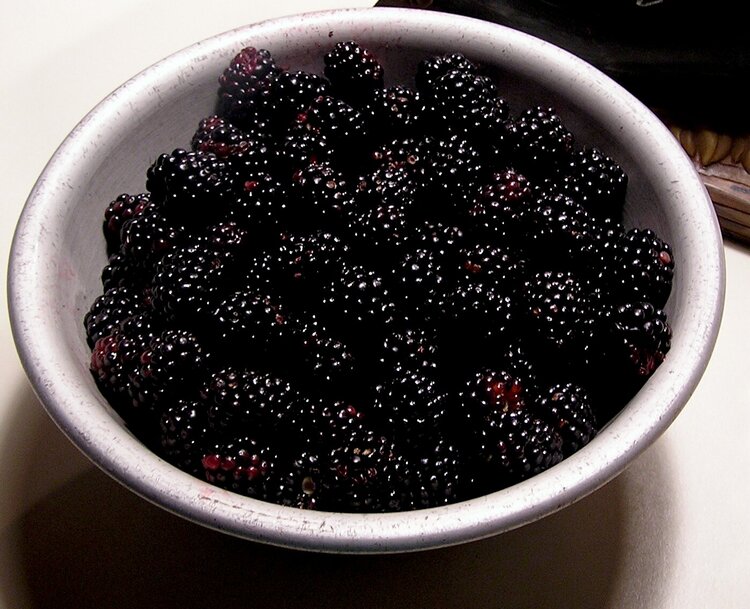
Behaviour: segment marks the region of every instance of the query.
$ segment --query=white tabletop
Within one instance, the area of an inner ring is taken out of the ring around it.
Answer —
[[[17,358],[8,323],[5,295],[0,330],[0,609],[154,607],[162,608],[247,607],[408,607],[412,608],[477,607],[611,609],[750,608],[750,450],[750,379],[745,360],[750,329],[750,250],[727,242],[727,299],[723,325],[712,361],[694,396],[669,430],[624,473],[595,494],[546,519],[492,539],[447,549],[400,556],[370,557],[321,556],[278,549],[242,541],[193,525],[146,503],[95,469],[55,428],[32,393]],[[166,55],[204,38],[253,21],[313,9],[372,6],[372,0],[244,0],[160,2],[141,0],[117,0],[113,2],[32,0],[6,7],[0,27],[0,126],[0,182],[6,221],[0,228],[3,252],[6,258],[17,217],[44,164],[77,121],[97,102],[126,79]]]

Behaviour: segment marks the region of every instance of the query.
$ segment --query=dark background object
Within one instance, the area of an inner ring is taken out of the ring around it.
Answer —
[[[737,134],[750,132],[750,114],[746,100],[746,89],[750,74],[750,28],[748,2],[721,0],[703,3],[671,0],[470,0],[381,0],[377,6],[407,6],[464,15],[502,24],[552,42],[593,64],[622,85],[671,123],[692,127],[707,127],[721,132]]]

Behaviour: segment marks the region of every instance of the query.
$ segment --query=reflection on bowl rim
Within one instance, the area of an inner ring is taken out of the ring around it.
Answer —
[[[416,10],[378,8],[327,11],[281,18],[233,30],[188,47],[143,71],[106,98],[79,123],[53,156],[28,199],[14,237],[9,269],[9,303],[14,337],[27,374],[49,414],[67,436],[101,468],[141,496],[181,516],[232,535],[299,549],[360,553],[399,552],[439,547],[486,537],[537,520],[591,493],[618,474],[668,427],[692,393],[705,368],[717,336],[724,297],[724,264],[719,229],[707,195],[692,165],[667,129],[631,95],[585,62],[545,42],[500,26],[464,17]],[[305,511],[257,501],[219,489],[179,471],[143,447],[103,406],[103,398],[81,399],[92,387],[91,379],[82,379],[79,364],[70,362],[70,351],[57,343],[43,293],[47,262],[38,254],[53,246],[44,240],[64,218],[49,206],[60,197],[79,153],[75,147],[109,131],[105,126],[117,120],[118,108],[125,104],[149,105],[148,92],[175,79],[180,67],[196,64],[212,56],[232,54],[252,40],[278,36],[291,29],[321,38],[334,26],[339,31],[376,28],[425,41],[434,37],[444,49],[483,45],[484,52],[536,63],[537,72],[550,79],[585,80],[588,108],[603,113],[617,113],[622,129],[634,129],[658,153],[659,171],[674,178],[670,194],[684,205],[681,256],[693,271],[685,291],[680,327],[668,358],[633,401],[588,446],[551,469],[521,483],[489,495],[440,508],[389,514],[349,514]],[[693,290],[704,295],[701,301],[687,303]],[[44,344],[53,346],[44,358],[36,354]]]

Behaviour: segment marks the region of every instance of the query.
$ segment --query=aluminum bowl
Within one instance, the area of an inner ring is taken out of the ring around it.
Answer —
[[[690,161],[662,123],[635,98],[591,66],[555,46],[510,29],[477,20],[427,11],[377,8],[304,14],[240,28],[198,43],[167,58],[129,80],[94,108],[62,143],[39,178],[22,213],[12,247],[9,272],[9,303],[14,337],[27,374],[48,413],[70,440],[104,471],[142,497],[189,520],[238,537],[292,548],[343,553],[388,553],[434,548],[483,538],[527,524],[575,502],[610,481],[659,437],[683,408],[704,372],[718,334],[724,294],[723,246],[711,202]],[[219,74],[238,50],[246,46],[269,48],[280,65],[321,72],[323,55],[335,41],[353,39],[374,51],[385,67],[389,82],[411,82],[417,62],[428,55],[458,50],[489,68],[500,81],[503,95],[515,109],[541,104],[554,106],[580,143],[598,146],[619,161],[631,178],[625,213],[627,226],[650,226],[673,246],[676,263],[673,291],[667,307],[673,329],[673,344],[665,362],[626,407],[582,450],[540,475],[495,493],[446,507],[385,515],[314,512],[265,503],[219,489],[179,471],[142,446],[97,390],[88,368],[89,356],[81,319],[100,290],[99,276],[106,259],[101,223],[103,205],[119,193],[143,191],[145,170],[160,152],[187,145],[199,119],[213,113]]]

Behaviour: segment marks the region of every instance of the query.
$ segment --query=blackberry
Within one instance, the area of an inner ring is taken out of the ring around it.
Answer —
[[[332,402],[328,400],[306,399],[300,407],[293,410],[285,421],[285,437],[290,445],[289,458],[273,473],[272,488],[277,503],[311,509],[322,509],[340,511],[379,511],[389,493],[387,471],[392,455],[392,446],[385,437],[375,431],[360,411],[345,402]]]
[[[233,154],[225,158],[226,167],[225,171],[229,187],[229,195],[233,194],[242,189],[252,176],[263,174],[277,175],[283,166],[283,151],[280,151],[275,141],[265,141],[261,139],[247,140],[247,145],[243,147]]]
[[[205,455],[205,450],[210,441],[211,433],[208,427],[208,421],[204,406],[199,400],[188,400],[182,399],[172,404],[168,404],[159,420],[161,453],[165,459],[177,467],[190,474],[197,477],[203,477],[203,467],[202,460]]]
[[[554,109],[538,106],[526,110],[514,120],[509,121],[508,126],[509,138],[512,143],[514,152],[517,156],[518,169],[532,179],[541,174],[548,174],[570,162],[574,147],[574,138]]]
[[[339,273],[339,269],[346,263],[351,254],[351,246],[334,233],[322,230],[311,232],[292,233],[282,241],[276,264],[279,272],[276,281],[283,291],[295,297],[316,299],[324,285],[326,285]]]
[[[273,105],[272,110],[274,118],[274,123],[277,130],[284,130],[295,118],[298,114],[305,111],[315,98],[331,95],[331,85],[327,79],[317,74],[303,71],[283,71],[270,83],[270,95]]]
[[[221,105],[222,115],[240,126],[251,125],[256,122],[267,119],[268,109],[268,101],[271,85],[281,72],[269,51],[248,47],[243,49],[235,56],[219,78],[219,93]]]
[[[552,358],[564,356],[560,364],[567,361],[572,367],[581,366],[588,368],[596,354],[600,339],[596,297],[590,290],[588,284],[570,272],[557,272],[547,271],[534,274],[525,284],[526,296],[523,303],[525,319],[532,334],[543,347],[550,350]]]
[[[394,460],[393,446],[387,437],[364,425],[357,429],[339,445],[326,455],[327,472],[323,482],[325,486],[325,509],[337,511],[356,512],[380,512],[387,508],[391,492],[387,470]]]
[[[394,268],[394,283],[397,287],[400,301],[406,307],[407,317],[430,319],[434,316],[441,300],[445,286],[445,280],[438,256],[430,249],[417,249],[406,252]]]
[[[370,152],[370,163],[375,165],[375,167],[404,168],[408,170],[411,176],[416,176],[415,172],[424,164],[424,138],[413,136],[415,137],[397,137],[391,141],[376,147]]]
[[[279,276],[280,264],[280,246],[277,242],[271,247],[253,253],[248,257],[242,259],[243,265],[238,267],[237,287],[252,293],[265,293],[271,295],[275,298],[283,294],[281,277]]]
[[[257,144],[249,138],[248,134],[230,123],[224,118],[216,115],[212,115],[201,120],[191,139],[191,149],[197,152],[213,154],[217,157],[223,159],[237,155]]]
[[[177,218],[183,223],[198,224],[213,220],[223,209],[222,203],[231,190],[231,178],[226,163],[211,152],[189,151],[177,148],[171,154],[161,154],[147,172],[147,186],[152,198],[166,216]]]
[[[125,417],[129,416],[129,404],[128,393],[130,375],[136,372],[140,362],[140,356],[155,336],[157,324],[151,312],[146,311],[124,319],[111,333],[98,339],[92,349],[90,369],[100,389],[110,399],[113,406]]]
[[[579,262],[578,272],[591,283],[592,287],[601,297],[603,301],[610,301],[617,297],[617,281],[616,276],[620,253],[620,246],[626,230],[620,221],[605,217],[599,217],[589,214],[584,229],[586,236],[580,240],[582,247],[575,257]]]
[[[333,328],[343,331],[362,332],[362,338],[376,336],[395,318],[396,312],[392,293],[386,281],[377,271],[355,264],[342,269],[341,274],[324,287],[320,307],[323,320]]]
[[[293,130],[305,130],[324,137],[335,147],[337,160],[344,162],[352,155],[359,155],[367,134],[364,116],[357,110],[341,99],[328,96],[319,96],[313,100],[305,111],[299,114],[291,128]]]
[[[658,237],[653,230],[633,228],[623,235],[616,245],[611,291],[620,299],[633,300],[641,299],[652,302],[659,309],[665,305],[671,291],[674,269],[674,258],[671,246]]]
[[[148,269],[165,254],[181,244],[186,240],[186,229],[180,225],[174,224],[165,218],[162,213],[154,210],[151,206],[148,210],[126,222],[121,230],[122,242],[121,253],[130,259]]]
[[[293,456],[280,459],[275,462],[273,470],[267,472],[265,482],[266,500],[285,506],[303,509],[321,509],[320,500],[320,495],[326,496],[323,484],[323,477],[324,473],[319,454],[315,451],[302,451]]]
[[[126,397],[128,384],[128,373],[121,363],[122,357],[120,350],[120,337],[116,331],[98,339],[93,345],[89,364],[90,370],[101,392],[115,408],[119,407],[121,398]]]
[[[309,384],[334,395],[344,393],[348,395],[357,390],[360,372],[357,358],[348,345],[344,342],[331,334],[320,324],[313,322],[304,324],[297,330],[295,344],[298,350],[303,374]]]
[[[427,192],[425,196],[424,211],[427,218],[435,220],[452,215],[456,209],[461,210],[468,206],[467,199],[478,185],[484,168],[479,150],[467,141],[455,135],[442,139],[429,137],[422,141],[420,162],[415,165],[415,177]]]
[[[397,366],[384,381],[376,386],[374,400],[371,406],[372,415],[387,432],[391,434],[396,441],[405,441],[412,445],[426,445],[442,429],[447,425],[450,411],[448,396],[427,370],[410,369],[407,362],[405,366]]]
[[[472,375],[467,381],[459,393],[459,400],[461,404],[462,412],[471,421],[489,418],[507,412],[522,410],[527,407],[527,397],[524,382],[515,374],[505,370],[490,368],[483,368]]]
[[[101,277],[101,281],[104,291],[117,287],[128,287],[138,289],[144,289],[148,286],[149,280],[148,272],[144,269],[143,265],[132,259],[122,249],[109,256],[107,265],[102,270]]]
[[[404,166],[392,166],[385,164],[379,166],[369,173],[360,177],[355,191],[360,208],[367,210],[380,206],[392,206],[406,211],[414,206],[419,196],[419,189],[417,184],[413,181],[411,173]]]
[[[469,498],[474,495],[474,480],[467,460],[462,449],[444,436],[438,436],[433,445],[427,446],[411,455],[404,471],[400,472],[394,484],[405,489],[399,496],[398,510],[422,509],[442,506]]]
[[[671,346],[671,329],[664,311],[647,302],[631,302],[614,307],[607,317],[607,327],[610,337],[607,357],[609,366],[616,372],[620,372],[630,378],[647,379],[663,361]]]
[[[438,305],[445,332],[445,341],[453,345],[452,349],[456,349],[460,352],[473,349],[487,342],[501,341],[510,336],[519,320],[516,309],[515,297],[505,292],[506,286],[497,286],[475,282],[468,278],[462,278],[452,284],[450,288],[444,290]]]
[[[308,166],[330,163],[333,159],[334,147],[326,136],[318,132],[309,130],[302,126],[294,126],[285,136],[280,146],[280,154],[284,172],[290,176]]]
[[[493,344],[484,356],[484,361],[490,363],[493,368],[505,371],[520,383],[523,389],[524,401],[528,404],[533,404],[539,401],[541,392],[540,385],[548,372],[541,365],[539,354],[530,342],[521,337],[515,337],[509,341]]]
[[[588,256],[594,246],[596,235],[591,229],[593,221],[591,217],[582,205],[565,195],[560,194],[553,196],[540,196],[532,203],[527,205],[521,216],[524,237],[524,250],[531,265],[544,270],[558,267],[580,271],[586,269],[590,263]]]
[[[164,256],[156,266],[152,282],[152,307],[167,319],[190,325],[203,324],[209,317],[233,276],[232,266],[225,256],[218,252],[196,244],[176,249]]]
[[[213,372],[200,389],[200,396],[207,410],[208,421],[212,429],[219,431],[231,431],[241,429],[249,429],[261,431],[268,437],[272,436],[289,415],[289,411],[295,409],[300,398],[298,393],[287,381],[272,373],[230,366]]]
[[[226,259],[231,260],[232,258],[243,257],[250,247],[251,236],[247,228],[238,223],[231,220],[225,220],[216,224],[209,226],[204,233],[195,241],[204,245],[205,249],[223,255]]]
[[[218,443],[212,447],[205,449],[201,462],[205,479],[212,484],[239,494],[258,499],[265,499],[268,493],[266,486],[270,474],[273,470],[278,458],[273,450],[261,444],[251,436],[241,436],[228,441]]]
[[[525,408],[500,412],[493,416],[483,419],[476,429],[480,457],[483,467],[485,479],[493,490],[525,480],[548,469],[563,460],[562,439],[553,426],[537,417]]]
[[[107,290],[96,298],[85,315],[83,321],[87,339],[91,348],[101,338],[110,334],[124,320],[145,310],[146,304],[142,293],[133,290],[128,287],[115,287]]]
[[[150,196],[148,192],[135,195],[121,194],[108,205],[105,211],[103,229],[107,245],[107,253],[111,255],[119,250],[121,245],[121,234],[122,226],[129,220],[136,216],[140,215],[150,203]]]
[[[478,66],[468,59],[461,53],[453,53],[437,56],[431,56],[424,59],[418,64],[415,77],[417,89],[422,92],[428,92],[440,77],[449,72],[454,71],[462,72],[468,74],[478,74],[479,70]]]
[[[195,393],[199,385],[201,375],[205,370],[211,356],[206,352],[196,336],[188,331],[180,329],[167,329],[155,337],[141,354],[139,364],[135,370],[131,372],[129,391],[134,409],[148,413],[154,413],[175,399],[188,398]]]
[[[518,252],[506,247],[501,247],[481,242],[477,242],[470,247],[463,248],[459,254],[459,262],[456,272],[464,281],[498,287],[509,295],[515,295],[527,273],[525,260]]]
[[[273,237],[284,229],[288,220],[289,208],[289,190],[286,185],[268,174],[262,173],[253,175],[248,175],[241,189],[238,189],[228,203],[226,218],[242,226],[252,234],[253,242],[258,243]]]
[[[411,237],[411,225],[406,211],[402,206],[393,204],[379,204],[360,213],[353,229],[353,239],[356,246],[366,254],[368,258],[377,256],[381,257],[381,262],[389,263],[398,257],[408,243]]]
[[[500,97],[492,80],[488,77],[457,70],[452,70],[442,75],[435,81],[430,90],[425,111],[425,119],[437,124],[439,129],[459,134],[471,140],[495,140],[503,129],[508,115],[508,104]]]
[[[366,419],[365,415],[348,401],[333,400],[330,396],[322,397],[309,392],[294,403],[294,407],[287,409],[281,419],[282,425],[280,429],[289,444],[295,447],[293,454],[299,449],[312,454],[323,456],[344,442],[355,433],[355,430],[361,427]]]
[[[313,227],[325,229],[337,229],[341,230],[347,226],[354,212],[355,202],[352,188],[343,174],[327,164],[313,164],[301,170],[294,175],[293,190],[294,202],[290,211],[291,217],[290,221],[297,226]]]
[[[582,387],[572,383],[555,384],[548,388],[538,403],[537,409],[540,417],[549,422],[558,432],[562,441],[561,449],[564,457],[571,455],[587,444],[597,434],[597,420],[587,391]]]
[[[410,237],[410,244],[417,248],[423,248],[430,249],[440,261],[444,268],[448,268],[458,261],[461,249],[467,241],[467,236],[461,226],[454,224],[427,220],[422,222],[415,222],[413,233]]]
[[[219,346],[218,351],[224,357],[236,361],[258,363],[268,362],[269,357],[282,357],[288,340],[289,326],[288,314],[285,306],[267,294],[244,291],[236,291],[227,295],[212,311],[211,327],[213,332],[213,339]]]
[[[392,370],[396,369],[413,370],[428,375],[436,373],[439,361],[439,350],[437,332],[427,327],[411,326],[404,328],[395,328],[384,337],[382,344],[382,351],[379,360],[382,369],[388,373]]]
[[[595,215],[612,218],[621,217],[627,186],[627,176],[619,164],[596,148],[592,147],[587,147],[574,153],[563,178],[563,192],[582,204],[587,211]]]
[[[362,47],[353,41],[343,41],[336,44],[331,51],[324,55],[324,74],[330,81],[336,94],[342,98],[354,104],[360,104],[369,98],[372,91],[383,87],[384,73],[383,68],[370,50]]]
[[[480,188],[468,210],[468,222],[472,233],[484,239],[501,244],[518,242],[522,229],[522,215],[533,199],[533,192],[526,177],[511,168],[504,171],[494,173],[490,182]]]
[[[370,124],[369,131],[378,135],[379,139],[387,141],[395,137],[407,137],[417,133],[421,127],[422,119],[422,104],[419,92],[403,85],[395,85],[390,87],[375,90],[363,109],[364,114]]]

